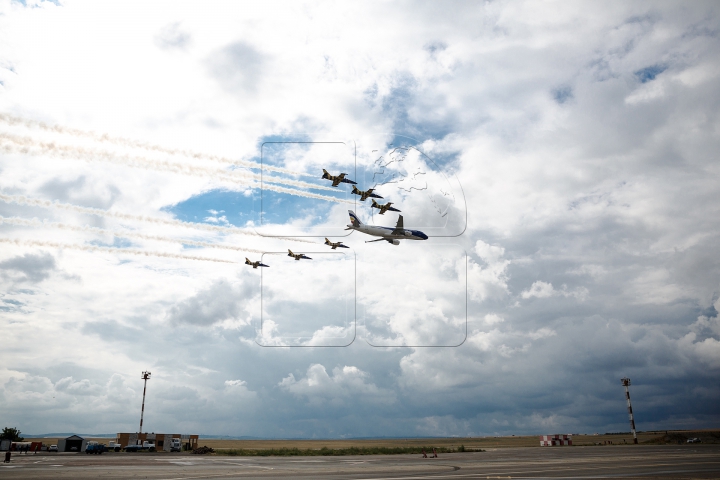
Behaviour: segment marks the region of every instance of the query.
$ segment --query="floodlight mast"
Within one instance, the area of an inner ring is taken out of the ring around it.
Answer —
[[[139,433],[142,433],[143,421],[144,411],[144,407],[146,392],[147,380],[150,379],[151,373],[152,372],[147,371],[143,371],[141,377],[144,381],[143,397],[142,404],[141,414],[140,425]],[[138,442],[140,441],[138,438]]]
[[[636,435],[636,430],[632,408],[631,403],[629,392],[629,387],[631,384],[631,380],[628,378],[622,378],[620,383],[624,386],[625,390],[628,409],[629,418],[631,429],[634,439],[634,444],[638,444],[637,433]]]

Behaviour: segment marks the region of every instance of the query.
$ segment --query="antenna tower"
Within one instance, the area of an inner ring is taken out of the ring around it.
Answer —
[[[144,408],[146,392],[147,380],[150,379],[151,373],[152,372],[147,371],[143,371],[141,377],[144,381],[143,397],[142,404],[141,414],[140,425],[139,433],[142,433],[143,421],[144,412]]]
[[[622,378],[620,383],[624,386],[625,390],[626,397],[628,409],[629,419],[634,440],[634,444],[638,444],[638,442],[635,425],[632,407],[630,397],[629,391],[629,387],[631,384],[631,380],[628,378]]]

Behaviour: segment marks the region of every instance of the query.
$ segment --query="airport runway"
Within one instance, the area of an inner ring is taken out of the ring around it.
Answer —
[[[88,479],[93,478],[116,479],[139,478],[176,480],[214,478],[219,479],[287,479],[292,478],[420,480],[425,479],[502,478],[643,478],[720,478],[720,445],[684,445],[680,446],[624,446],[508,448],[489,450],[485,452],[444,454],[437,458],[424,459],[419,455],[322,457],[241,457],[158,453],[154,454],[108,453],[102,455],[62,454],[13,455],[11,464],[1,464],[0,475],[1,479]]]

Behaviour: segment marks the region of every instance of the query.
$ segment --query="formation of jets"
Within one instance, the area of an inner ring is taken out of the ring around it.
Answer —
[[[331,249],[335,249],[339,247],[342,248],[350,248],[341,242],[332,242],[327,238],[325,238],[325,244],[331,246]]]
[[[383,197],[372,192],[375,190],[373,188],[367,189],[369,190],[363,191],[359,190],[356,186],[353,186],[353,188],[352,193],[361,196],[360,201],[364,201],[369,197],[382,199]]]
[[[341,183],[357,184],[353,181],[345,178],[346,173],[341,173],[336,176],[330,174],[327,170],[323,169],[323,174],[321,178],[331,180],[332,182],[332,187],[337,187]]]
[[[269,267],[269,266],[264,264],[259,261],[251,262],[246,256],[245,261],[246,259],[245,264],[250,265],[255,269],[256,269],[259,267]]]
[[[303,254],[302,253],[298,254],[293,253],[289,248],[288,250],[288,256],[293,257],[294,257],[294,259],[298,261],[302,259],[307,259],[312,260],[312,258],[307,256]]]
[[[403,215],[399,215],[395,228],[369,225],[364,224],[352,210],[348,210],[350,223],[345,230],[354,230],[369,235],[379,237],[378,239],[366,241],[366,243],[385,241],[394,245],[399,245],[401,240],[427,240],[429,236],[418,230],[404,229]],[[375,193],[372,188],[365,191],[360,190],[354,185],[358,183],[344,177],[348,174],[331,175],[327,170],[323,169],[323,174],[321,178],[332,181],[332,187],[336,187],[341,183],[353,184],[352,193],[361,197],[359,201],[364,201],[368,198],[372,199],[371,208],[379,209],[381,215],[388,211],[400,212],[400,210],[392,206],[392,201],[385,204],[378,204],[374,199],[383,197]],[[329,246],[334,250],[338,248],[350,248],[341,242],[332,242],[326,237],[324,244]],[[302,259],[313,259],[303,254],[295,254],[288,248],[288,255],[298,261]],[[252,262],[246,257],[245,264],[250,265],[255,269],[259,267],[270,267],[258,261]]]
[[[393,211],[400,212],[400,210],[395,208],[391,206],[393,202],[389,202],[386,204],[378,204],[373,198],[371,208],[375,208],[380,210],[379,214],[382,215],[387,211]]]

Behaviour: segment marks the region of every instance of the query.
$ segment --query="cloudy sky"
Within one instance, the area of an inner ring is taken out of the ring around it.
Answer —
[[[263,437],[329,437],[586,433],[629,430],[620,378],[628,376],[639,430],[720,427],[720,100],[720,9],[715,2],[348,2],[127,2],[1,0],[0,17],[0,418],[27,433],[137,431],[142,393],[141,371],[150,370],[144,425],[147,430]],[[396,246],[344,230],[351,208],[367,223],[394,227],[398,212],[379,214],[343,184],[334,189],[320,174],[345,172],[363,189],[373,187],[402,212],[406,227],[423,230],[430,239]],[[332,250],[323,244],[325,236],[351,248]],[[312,260],[292,261],[286,249],[306,253]],[[245,257],[271,265],[257,270],[244,265]]]

